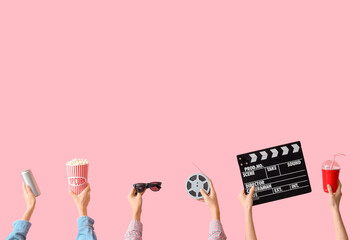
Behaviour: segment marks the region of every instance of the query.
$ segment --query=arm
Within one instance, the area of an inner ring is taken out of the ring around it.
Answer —
[[[212,220],[210,223],[209,229],[209,233],[208,240],[226,240],[227,238],[224,231],[221,223],[220,220]]]
[[[253,194],[255,190],[255,187],[253,186],[250,191],[248,195],[245,194],[245,190],[243,189],[239,196],[239,199],[244,209],[245,215],[245,239],[248,240],[257,240],[254,224],[253,219],[252,213],[253,201]]]
[[[334,224],[335,228],[336,240],[348,240],[348,236],[341,215],[339,207],[342,194],[341,190],[342,186],[341,182],[339,181],[337,190],[334,194],[330,185],[328,183],[328,190],[330,197],[330,207],[332,212]]]
[[[143,226],[141,222],[140,221],[142,209],[142,197],[145,192],[141,193],[136,193],[135,188],[132,188],[128,196],[128,200],[130,204],[132,211],[132,220],[130,223],[127,231],[124,238],[126,240],[142,240],[142,232]]]
[[[24,197],[27,207],[25,212],[21,220],[18,220],[13,223],[13,229],[12,233],[8,236],[6,240],[25,240],[28,232],[31,226],[31,223],[29,222],[35,208],[36,203],[36,199],[29,186],[25,186],[25,183],[22,183]]]
[[[94,220],[91,218],[87,216],[80,216],[77,221],[78,229],[77,240],[97,240],[96,233],[95,235],[93,224],[94,224]]]
[[[69,193],[72,197],[77,207],[79,215],[79,217],[77,221],[78,229],[77,240],[97,240],[96,234],[95,234],[93,225],[95,221],[91,218],[87,216],[87,207],[90,201],[90,191],[91,191],[89,183],[88,182],[88,186],[78,195],[74,194],[71,190]]]
[[[210,192],[208,195],[202,188],[200,191],[203,197],[203,199],[198,200],[206,203],[206,204],[209,208],[211,215],[212,220],[210,223],[208,240],[226,240],[227,238],[224,232],[222,225],[220,221],[220,211],[217,197],[215,189],[212,182],[210,178],[209,177],[210,185]]]

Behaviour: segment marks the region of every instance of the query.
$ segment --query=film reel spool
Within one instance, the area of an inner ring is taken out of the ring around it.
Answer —
[[[201,194],[200,189],[204,189],[207,194],[209,194],[210,190],[210,183],[207,177],[204,175],[200,173],[195,173],[197,174],[192,174],[187,180],[185,186],[187,193],[193,198],[197,199],[201,199],[203,198]]]

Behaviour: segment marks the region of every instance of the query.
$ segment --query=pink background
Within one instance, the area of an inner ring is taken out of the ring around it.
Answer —
[[[143,207],[144,239],[207,239],[210,215],[206,206],[188,197],[184,189],[187,177],[198,170],[191,165],[193,161],[213,179],[221,207],[222,222],[229,239],[244,239],[244,221],[242,208],[237,198],[242,183],[236,159],[237,154],[301,140],[313,193],[253,207],[258,239],[334,239],[333,224],[327,196],[322,190],[320,163],[338,152],[346,153],[348,158],[340,160],[343,186],[342,213],[350,238],[360,238],[358,223],[358,206],[359,114],[360,41],[359,28],[359,1],[288,1],[124,1],[0,1],[0,8],[0,147],[1,175],[0,238],[4,239],[10,232],[12,222],[22,216],[25,206],[22,194],[20,171],[32,169],[42,192],[33,217],[28,239],[45,239],[54,234],[56,239],[75,239],[77,211],[67,189],[65,162],[75,157],[86,158],[90,161],[89,181],[93,190],[88,214],[96,220],[95,229],[99,239],[122,239],[131,217],[130,208],[126,198],[132,184],[141,181],[163,181],[163,189],[157,193],[145,193]]]

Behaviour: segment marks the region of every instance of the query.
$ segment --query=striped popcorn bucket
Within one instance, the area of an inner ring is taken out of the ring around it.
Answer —
[[[87,187],[88,173],[88,164],[84,164],[86,165],[66,165],[68,183],[69,185],[69,189],[74,193],[78,195],[79,194]]]

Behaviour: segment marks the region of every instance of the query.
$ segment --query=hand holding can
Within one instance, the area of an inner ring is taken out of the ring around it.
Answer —
[[[36,181],[31,170],[29,169],[24,171],[21,174],[23,181],[25,184],[25,185],[30,187],[35,197],[38,197],[41,193]]]

